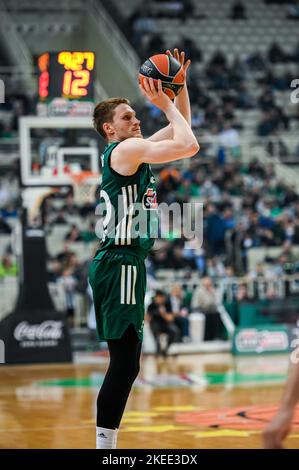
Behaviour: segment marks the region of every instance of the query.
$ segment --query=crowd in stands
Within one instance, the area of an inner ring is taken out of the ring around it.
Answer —
[[[149,258],[156,269],[168,266],[174,269],[186,268],[197,269],[202,275],[212,268],[216,257],[219,271],[219,263],[223,262],[222,275],[226,266],[232,266],[237,275],[242,275],[247,272],[248,250],[253,247],[272,246],[282,247],[284,243],[299,244],[299,199],[295,188],[289,187],[277,179],[272,163],[265,167],[254,160],[247,166],[237,162],[219,164],[217,159],[206,158],[204,163],[199,159],[193,159],[188,170],[178,170],[172,166],[164,168],[159,174],[158,195],[160,201],[170,204],[174,202],[184,203],[198,197],[203,203],[204,226],[203,231],[203,245],[190,252],[190,240],[187,244],[178,226],[170,232],[169,239],[157,242],[158,247]],[[238,245],[238,256],[230,247]],[[205,158],[204,148],[201,155]]]
[[[180,0],[176,1],[168,0],[151,0],[145,4],[140,3],[126,19],[126,33],[131,40],[134,47],[138,49],[140,42],[146,34],[152,34],[157,32],[157,26],[155,22],[155,18],[162,18],[177,19],[183,22],[190,18],[195,18],[200,21],[208,17],[206,12],[198,13],[195,10],[193,0]],[[274,4],[285,5],[285,18],[293,20],[299,19],[299,5],[297,0],[265,0],[265,4]],[[228,18],[236,21],[241,20],[247,20],[249,17],[246,6],[246,2],[240,0],[236,0],[231,5],[230,9],[227,16]]]
[[[227,55],[220,50],[207,60],[205,52],[199,41],[195,43],[190,37],[182,36],[176,47],[186,52],[186,57],[191,59],[193,64],[202,63],[202,68],[191,67],[189,74],[189,92],[192,105],[192,125],[196,130],[206,132],[210,135],[220,137],[222,133],[233,130],[237,133],[243,129],[243,123],[238,121],[236,110],[260,110],[260,117],[256,125],[256,135],[262,137],[278,137],[285,130],[290,129],[291,120],[299,118],[298,108],[292,117],[288,116],[283,108],[277,104],[276,91],[290,91],[290,83],[294,77],[289,65],[299,62],[299,43],[291,53],[286,51],[279,41],[273,42],[264,54],[258,52],[247,55],[235,56],[233,60],[228,60]],[[142,61],[154,54],[163,52],[172,45],[164,43],[163,36],[154,19],[166,16],[179,18],[183,21],[187,18],[199,18],[193,11],[193,4],[191,0],[181,0],[177,2],[152,1],[137,7],[126,21],[126,33]],[[36,97],[29,97],[24,94],[12,91],[1,108],[0,125],[0,138],[7,138],[17,135],[19,115],[34,113],[37,101]],[[157,109],[147,105],[139,111],[139,115],[146,118],[144,132],[148,134],[153,132],[160,124],[163,117]],[[229,17],[236,20],[247,18],[246,5],[239,0],[233,4]],[[260,89],[260,94],[254,97],[248,87],[248,78],[255,72],[256,89]],[[291,151],[282,141],[280,154],[285,157]],[[285,64],[284,70],[278,72],[272,67],[276,64]],[[291,9],[298,8],[297,3],[289,1],[285,4]],[[295,153],[299,158],[299,141]],[[273,153],[270,143],[268,151]]]
[[[289,93],[293,75],[288,68],[288,62],[298,62],[298,55],[299,45],[292,55],[287,55],[277,43],[273,43],[266,57],[259,53],[252,54],[246,58],[235,57],[233,62],[229,63],[224,53],[218,50],[199,72],[197,68],[190,69],[189,86],[189,93],[192,106],[192,126],[198,132],[216,137],[221,140],[224,134],[232,138],[235,147],[237,147],[238,133],[244,129],[243,123],[239,121],[236,115],[236,110],[258,110],[260,116],[256,124],[255,135],[262,137],[272,137],[276,139],[285,131],[290,130],[291,120],[298,121],[298,111],[291,116],[287,115],[283,107],[278,105],[276,97],[276,91],[284,91]],[[147,104],[147,107],[140,110],[141,117],[146,118],[146,132],[151,134],[161,123],[163,116],[158,110]],[[177,47],[181,50],[187,50],[187,57],[192,57],[193,63],[203,60],[204,53],[199,49],[199,45],[192,43],[191,39],[182,38]],[[166,49],[162,39],[158,33],[151,39],[145,51],[139,51],[142,59]],[[248,78],[252,72],[259,70],[259,74],[254,80],[260,93],[254,96],[248,89]],[[286,63],[284,72],[275,72],[272,66],[276,63]],[[293,150],[289,149],[285,143],[281,143],[284,147],[279,151],[282,156],[288,156]],[[273,154],[273,149],[268,146],[268,152]],[[298,142],[295,154],[299,156]]]
[[[254,159],[248,164],[243,163],[241,157],[240,134],[245,126],[237,117],[236,110],[260,110],[260,118],[256,125],[256,137],[279,137],[282,132],[289,129],[296,115],[290,116],[276,101],[276,91],[288,91],[292,78],[287,64],[299,62],[299,44],[292,54],[286,53],[279,43],[273,43],[266,54],[255,53],[246,58],[235,57],[232,63],[221,50],[206,62],[204,50],[189,38],[183,36],[177,47],[186,52],[186,57],[192,59],[193,64],[200,63],[203,67],[190,69],[189,92],[192,105],[192,125],[202,138],[200,153],[184,167],[173,165],[154,168],[157,176],[159,202],[183,204],[195,200],[203,202],[203,245],[197,238],[186,240],[182,232],[182,226],[173,221],[167,238],[158,239],[149,257],[147,267],[149,276],[154,282],[160,269],[185,270],[186,278],[195,271],[202,280],[201,285],[192,295],[180,285],[175,285],[169,294],[157,288],[147,309],[147,316],[157,343],[157,352],[165,354],[170,344],[178,340],[189,341],[188,313],[200,310],[206,317],[206,339],[222,338],[223,332],[217,310],[219,292],[214,289],[213,282],[220,278],[233,279],[240,275],[255,280],[299,272],[298,258],[294,253],[294,245],[299,245],[299,196],[295,188],[280,180],[273,164],[263,165]],[[97,202],[77,208],[71,192],[46,199],[43,209],[43,223],[49,236],[56,226],[66,225],[68,229],[61,242],[61,252],[48,258],[49,282],[64,285],[68,317],[73,320],[76,292],[87,295],[87,276],[90,259],[82,261],[72,249],[74,243],[97,243],[95,209]],[[178,17],[184,22],[192,13],[192,1],[184,0],[177,2],[150,2],[134,12],[128,20],[131,41],[142,60],[167,48],[155,23],[155,17]],[[20,204],[19,170],[17,165],[0,172],[0,238],[12,234],[12,221],[17,219]],[[18,135],[18,116],[34,113],[35,100],[15,92],[7,99],[0,117],[0,139],[8,139]],[[142,121],[144,134],[149,135],[164,124],[164,118],[158,109],[148,104],[138,108],[138,116]],[[249,250],[256,247],[281,247],[280,253],[275,257],[268,257],[252,271],[248,263]],[[18,270],[10,242],[2,253],[0,264],[0,277],[17,275]],[[247,19],[246,6],[237,0],[230,11],[230,19]],[[241,302],[257,296],[250,296],[245,283],[238,286],[234,299]],[[249,90],[247,81],[252,72],[259,72],[255,78],[260,94],[253,96]],[[290,19],[296,17],[296,2],[287,2]],[[284,142],[280,141],[280,155],[288,155],[290,151]],[[285,64],[285,72],[277,74],[273,67],[277,63]],[[85,222],[84,227],[69,220],[71,214]],[[275,298],[276,292],[270,289],[265,293],[268,299]],[[267,146],[268,154],[274,154],[273,143],[269,140]],[[160,344],[160,333],[167,335],[166,345]],[[54,202],[58,197],[63,202],[58,209]],[[36,220],[37,227],[42,220]]]

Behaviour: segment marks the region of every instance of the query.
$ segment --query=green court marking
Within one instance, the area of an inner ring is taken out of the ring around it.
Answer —
[[[286,380],[286,374],[268,374],[264,373],[248,374],[244,374],[237,372],[228,372],[224,373],[206,373],[202,378],[206,378],[209,384],[236,384],[234,385],[249,383],[253,383],[282,382]]]
[[[199,375],[191,373],[183,376],[172,374],[173,375],[153,376],[150,380],[142,379],[137,379],[135,386],[137,388],[142,388],[146,386],[150,386],[158,388],[169,387],[167,388],[182,387],[189,387],[193,385],[198,385],[199,381],[207,385],[236,385],[249,384],[276,383],[280,383],[284,382],[286,378],[286,374],[269,374],[265,373],[245,374],[233,371],[229,371],[224,373],[222,372],[209,372],[205,374]],[[69,388],[67,387],[84,387],[88,388],[95,387],[99,387],[103,383],[104,375],[100,374],[96,374],[90,377],[58,379],[39,381],[37,385],[49,387],[54,386]]]
[[[52,387],[50,386],[67,387],[91,387],[100,386],[103,382],[104,377],[105,376],[99,375],[95,377],[70,378],[62,379],[58,379],[42,381],[38,381],[38,385],[43,386]]]

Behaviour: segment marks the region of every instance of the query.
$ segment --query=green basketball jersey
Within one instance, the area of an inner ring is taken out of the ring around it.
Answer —
[[[115,142],[107,144],[101,157],[102,165],[102,179],[100,197],[100,204],[96,213],[103,216],[103,236],[98,253],[104,250],[130,248],[137,254],[145,257],[153,245],[154,240],[157,236],[158,224],[157,198],[155,180],[149,164],[142,163],[134,175],[126,176],[121,175],[112,169],[110,163],[111,153],[120,142]]]

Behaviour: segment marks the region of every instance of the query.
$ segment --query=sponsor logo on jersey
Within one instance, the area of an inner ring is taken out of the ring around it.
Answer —
[[[156,190],[152,188],[147,188],[146,192],[143,196],[142,202],[143,206],[144,209],[149,210],[154,210],[158,209],[157,198]]]

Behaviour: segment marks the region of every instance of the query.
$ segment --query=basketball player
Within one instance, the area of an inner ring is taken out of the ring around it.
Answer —
[[[263,433],[263,438],[264,448],[269,449],[282,449],[283,447],[282,443],[289,433],[291,429],[291,426],[296,404],[299,400],[299,362],[293,365],[290,371],[288,379],[280,408],[270,423],[268,424]]]
[[[132,238],[131,234],[132,220],[132,207],[134,203],[141,203],[147,219],[151,209],[157,209],[155,179],[151,171],[150,164],[170,162],[195,155],[200,148],[191,128],[190,105],[186,82],[174,104],[162,90],[161,80],[157,90],[152,79],[145,79],[140,88],[142,94],[165,114],[169,124],[147,139],[143,138],[139,121],[128,100],[124,98],[112,98],[99,103],[94,110],[94,127],[107,142],[102,158],[101,200],[105,202],[108,219],[113,207],[117,227],[110,232],[109,221],[104,223],[104,235],[99,249],[91,265],[89,278],[93,293],[99,339],[107,341],[110,355],[110,363],[97,399],[97,422],[96,445],[98,449],[116,448],[117,433],[132,385],[138,373],[144,322],[144,300],[146,285],[146,275],[144,261],[154,242],[150,235],[150,226],[143,235]],[[175,49],[174,55],[187,71],[190,61],[185,62],[183,53]],[[123,203],[118,205],[119,196]]]

